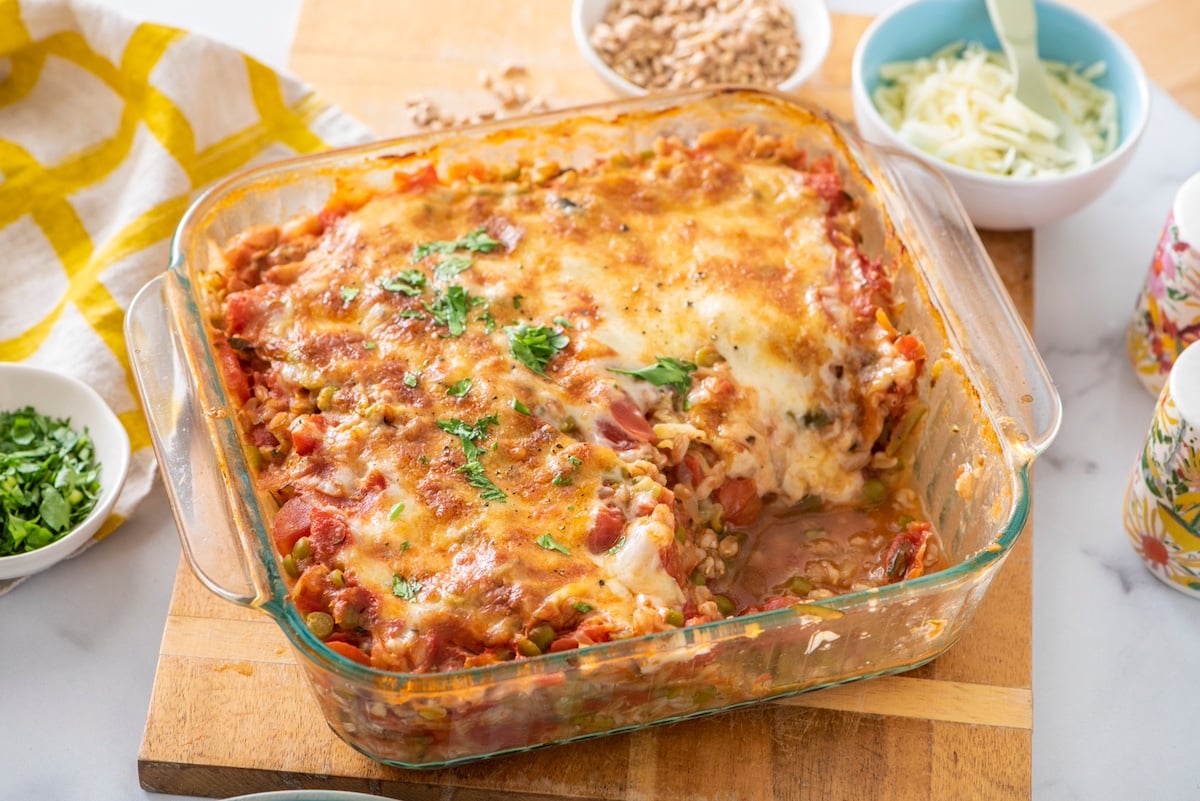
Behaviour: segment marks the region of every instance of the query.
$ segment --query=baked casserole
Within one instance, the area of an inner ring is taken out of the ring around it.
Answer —
[[[718,89],[559,112],[540,118],[427,135],[260,167],[210,190],[186,214],[173,245],[171,269],[140,292],[126,318],[133,363],[186,557],[198,577],[221,597],[268,613],[286,636],[331,728],[355,748],[388,764],[429,768],[676,720],[923,664],[959,638],[1029,516],[1029,463],[1051,440],[1059,422],[1058,395],[979,242],[940,176],[913,160],[876,153],[823,114],[772,92]]]
[[[280,504],[271,529],[297,603],[313,630],[340,653],[380,669],[418,672],[474,667],[717,620],[919,575],[940,557],[896,449],[922,409],[914,389],[926,356],[919,339],[894,327],[891,278],[881,262],[861,254],[857,203],[843,188],[831,158],[812,158],[792,139],[725,127],[687,141],[664,137],[642,153],[619,153],[578,169],[558,165],[465,163],[441,177],[433,167],[395,173],[394,186],[369,193],[345,185],[319,213],[245,230],[230,241],[210,285],[215,343],[245,444],[255,455],[257,482]]]

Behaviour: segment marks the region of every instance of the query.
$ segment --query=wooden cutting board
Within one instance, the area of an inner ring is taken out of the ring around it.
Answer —
[[[269,618],[222,601],[207,591],[181,565],[170,607],[138,767],[142,786],[153,791],[216,797],[294,787],[357,790],[408,799],[707,799],[729,801],[796,799],[896,801],[1028,799],[1031,792],[1031,534],[1027,531],[994,582],[974,621],[958,644],[935,662],[908,673],[844,686],[708,718],[446,770],[408,771],[381,766],[350,749],[328,729],[278,629]],[[518,61],[528,69],[524,86],[557,107],[613,97],[573,48],[566,0],[441,0],[425,3],[378,0],[305,0],[293,54],[292,69],[385,137],[412,131],[405,101],[423,93],[451,112],[496,108],[495,99],[479,85],[479,71]],[[831,58],[803,95],[849,117],[849,61],[866,17],[836,16]],[[1032,303],[1032,238],[1028,232],[984,235],[987,247],[1028,322]]]

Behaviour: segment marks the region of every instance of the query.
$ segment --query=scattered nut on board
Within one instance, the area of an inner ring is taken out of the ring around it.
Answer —
[[[437,130],[478,123],[501,118],[549,110],[549,105],[545,99],[539,96],[531,96],[525,85],[515,79],[528,75],[526,67],[520,63],[504,62],[496,76],[490,70],[482,70],[479,75],[479,85],[492,94],[498,104],[498,108],[458,114],[443,110],[430,98],[423,96],[411,98],[406,103],[411,121],[418,129]]]
[[[802,45],[797,36],[793,15],[776,0],[613,0],[604,17],[590,32],[590,42],[604,61],[622,77],[645,89],[683,89],[721,83],[734,83],[775,87],[797,69]]]

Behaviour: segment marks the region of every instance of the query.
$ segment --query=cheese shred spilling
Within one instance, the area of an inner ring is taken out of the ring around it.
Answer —
[[[996,175],[1025,178],[1059,175],[1072,168],[1072,155],[1058,144],[1059,126],[1023,105],[1014,95],[1014,81],[1004,55],[974,43],[956,42],[923,59],[885,64],[880,71],[881,82],[871,98],[885,121],[909,144],[944,161],[969,170]],[[1107,69],[1101,61],[1084,68],[1043,59],[1051,90],[1067,116],[1079,127],[1097,160],[1114,150],[1119,139],[1116,98],[1093,82]]]

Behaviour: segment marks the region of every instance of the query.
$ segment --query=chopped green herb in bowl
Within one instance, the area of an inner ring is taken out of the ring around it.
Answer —
[[[0,413],[0,557],[31,551],[57,540],[84,520],[95,506],[100,489],[100,467],[96,460],[92,441],[86,429],[79,431],[72,427],[69,419],[57,419],[39,414],[31,405],[15,411]]]
[[[18,364],[0,363],[0,580],[33,574],[78,551],[100,528],[109,517],[128,471],[130,458],[129,439],[119,419],[96,392],[78,380],[56,372]]]

